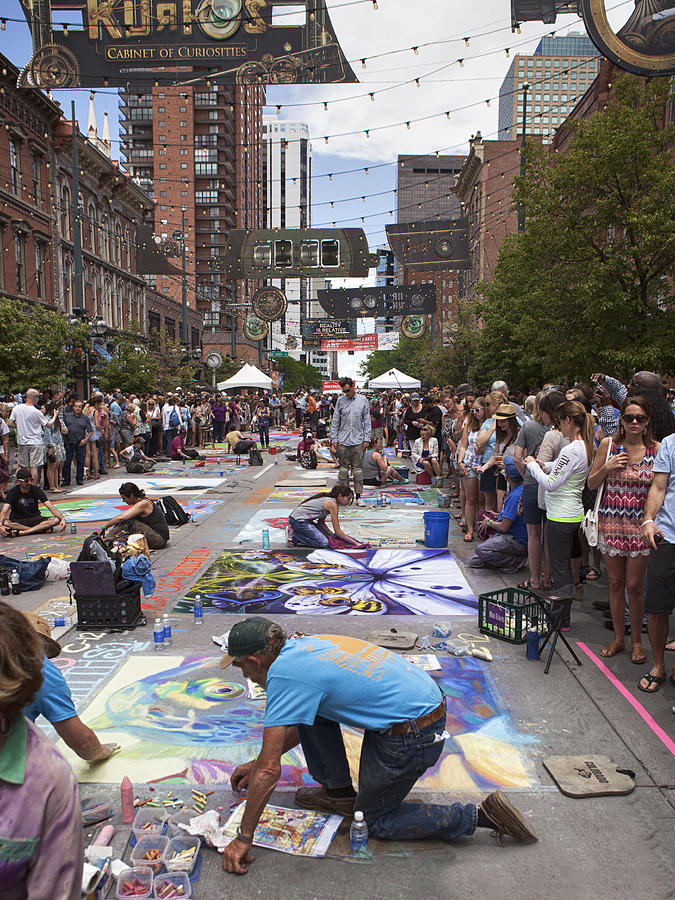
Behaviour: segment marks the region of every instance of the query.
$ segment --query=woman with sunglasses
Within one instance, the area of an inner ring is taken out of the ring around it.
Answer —
[[[552,614],[559,619],[563,630],[570,630],[571,604],[576,592],[575,580],[572,569],[572,551],[575,539],[584,516],[582,493],[594,454],[594,421],[582,404],[576,401],[565,401],[556,409],[561,433],[569,442],[554,461],[545,464],[528,455],[523,460],[527,470],[544,489],[545,493],[547,521],[547,544],[552,573],[553,593],[550,598],[553,602]]]
[[[589,488],[603,491],[599,509],[599,548],[605,558],[609,579],[610,606],[615,638],[599,653],[608,659],[625,649],[625,592],[627,593],[632,641],[631,663],[642,664],[647,660],[640,641],[644,607],[643,585],[650,549],[642,534],[641,524],[646,500],[653,478],[653,465],[659,445],[653,438],[650,419],[650,405],[643,396],[628,396],[621,406],[617,434],[602,440],[592,469],[588,477]]]
[[[493,468],[497,435],[497,421],[495,417],[495,413],[499,406],[508,402],[505,394],[500,391],[493,391],[485,396],[485,404],[486,414],[476,441],[476,448],[486,462],[479,468],[479,480],[480,491],[483,496],[483,506],[486,511],[497,511],[497,470]]]
[[[479,499],[479,476],[478,469],[482,463],[482,453],[477,450],[476,444],[478,435],[485,417],[485,398],[479,397],[474,400],[470,407],[468,416],[464,424],[459,451],[459,470],[465,495],[465,503],[464,507],[465,517],[464,524],[467,530],[464,539],[465,543],[473,540],[476,516]]]

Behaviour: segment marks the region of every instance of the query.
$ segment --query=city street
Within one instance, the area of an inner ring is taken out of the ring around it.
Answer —
[[[482,645],[475,616],[276,615],[285,631],[327,632],[364,637],[374,628],[393,627],[429,636],[434,622],[441,621],[457,636],[489,648],[493,661],[474,660],[491,694],[490,702],[506,716],[510,735],[504,737],[518,757],[519,787],[502,787],[540,838],[536,845],[522,846],[507,838],[501,848],[486,829],[451,845],[428,841],[402,843],[371,840],[372,860],[361,864],[349,860],[347,839],[338,833],[324,859],[302,859],[265,849],[254,848],[255,861],[245,877],[230,876],[221,870],[221,858],[214,850],[203,849],[203,867],[193,890],[198,898],[267,896],[271,897],[326,898],[363,894],[376,898],[407,897],[414,893],[431,897],[479,897],[505,895],[515,898],[629,896],[636,885],[645,897],[672,896],[672,836],[675,789],[673,775],[672,684],[650,698],[635,689],[640,668],[630,664],[627,653],[602,665],[597,654],[608,638],[599,613],[591,608],[591,601],[606,594],[606,575],[598,583],[585,585],[584,600],[573,605],[573,629],[568,636],[584,665],[577,669],[565,649],[557,651],[548,677],[542,661],[527,661],[524,646],[491,639]],[[223,550],[260,550],[262,538],[239,545],[233,540],[278,482],[299,474],[292,463],[277,455],[278,465],[262,470],[248,467],[201,496],[223,502],[209,515],[173,531],[169,548],[151,554],[158,590],[144,603],[149,625],[117,634],[55,630],[63,648],[60,660],[81,716],[98,728],[88,709],[121,671],[150,672],[203,659],[207,677],[232,683],[242,682],[239,670],[216,668],[219,650],[210,637],[227,631],[241,616],[207,609],[204,627],[194,626],[192,615],[173,614],[173,644],[162,655],[152,650],[152,616],[171,610]],[[191,807],[191,784],[182,779],[157,783],[153,790],[133,773],[165,770],[162,760],[144,760],[124,746],[114,759],[115,780],[104,777],[111,762],[88,766],[70,755],[80,776],[83,799],[114,802],[115,855],[128,861],[130,828],[120,822],[119,772],[128,772],[140,799],[182,796]],[[619,768],[635,772],[635,791],[625,796],[573,799],[562,795],[542,765],[547,756],[569,754],[586,758],[607,755]],[[448,546],[475,594],[517,583],[517,576],[503,577],[464,567],[470,551],[453,528]],[[479,748],[469,767],[479,783],[515,775],[509,760],[492,759]],[[412,795],[427,802],[480,801],[487,789],[434,790],[427,787]],[[66,594],[62,581],[12,599],[21,609],[46,611],[45,601]],[[236,796],[201,772],[198,790],[210,793],[207,807],[228,811]],[[272,802],[293,807],[293,789],[276,790]],[[122,708],[131,719],[142,694]],[[39,538],[30,540],[30,556],[39,552]],[[90,527],[80,523],[76,540],[82,540]],[[452,661],[447,653],[438,652],[438,659]],[[278,504],[266,504],[272,517]]]

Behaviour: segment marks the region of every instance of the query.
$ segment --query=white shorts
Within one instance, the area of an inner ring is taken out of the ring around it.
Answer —
[[[17,459],[19,467],[36,468],[42,466],[44,462],[44,444],[34,445],[30,445],[18,445],[17,452]]]

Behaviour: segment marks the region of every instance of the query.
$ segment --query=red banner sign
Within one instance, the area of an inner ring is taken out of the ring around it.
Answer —
[[[362,335],[354,338],[342,339],[325,339],[321,341],[321,349],[331,351],[342,351],[349,350],[370,351],[378,349],[378,339],[379,335],[374,334],[370,335]]]
[[[340,392],[341,390],[338,380],[322,380],[322,389],[324,393],[336,392]]]

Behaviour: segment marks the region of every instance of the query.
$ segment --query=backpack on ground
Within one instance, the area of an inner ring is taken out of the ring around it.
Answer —
[[[179,527],[191,521],[192,517],[186,513],[182,506],[171,496],[166,496],[157,501],[165,517],[168,525]]]
[[[178,428],[180,425],[180,418],[174,406],[169,417],[169,428]]]
[[[248,466],[261,466],[264,464],[262,455],[260,451],[256,446],[249,451],[248,460]]]
[[[300,464],[302,468],[311,470],[317,468],[318,462],[316,454],[314,450],[307,451],[303,451],[300,455]]]

